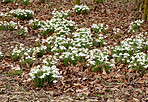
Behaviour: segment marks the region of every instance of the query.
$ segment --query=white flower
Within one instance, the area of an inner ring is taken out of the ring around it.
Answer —
[[[54,79],[53,83],[57,83],[59,81],[55,80]]]
[[[114,66],[114,64],[110,64],[110,67]]]
[[[39,78],[43,79],[44,77],[45,79],[46,73],[42,73],[44,74],[39,77]]]

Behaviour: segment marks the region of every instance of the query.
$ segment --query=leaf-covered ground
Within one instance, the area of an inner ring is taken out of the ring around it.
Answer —
[[[38,87],[34,86],[32,82],[28,81],[29,76],[28,74],[31,68],[28,66],[23,67],[19,63],[19,61],[15,61],[11,58],[10,53],[12,50],[11,46],[15,47],[16,45],[23,44],[28,47],[36,47],[35,41],[37,38],[42,39],[47,37],[42,36],[39,38],[38,34],[40,33],[39,30],[33,30],[30,26],[28,20],[23,21],[19,20],[21,24],[29,29],[25,37],[18,36],[16,31],[0,31],[0,49],[4,55],[4,56],[0,61],[0,101],[5,102],[10,101],[14,102],[21,101],[64,101],[83,101],[90,102],[94,101],[121,102],[139,102],[148,101],[148,74],[147,72],[148,68],[146,69],[146,73],[143,75],[124,65],[124,63],[119,63],[112,67],[111,68],[109,73],[106,73],[103,69],[103,71],[94,72],[88,68],[84,67],[84,63],[79,63],[75,66],[73,65],[65,66],[60,63],[57,66],[63,78],[55,84],[47,84],[43,87]],[[148,32],[148,22],[143,23],[138,31],[134,33],[128,32],[130,24],[138,19],[142,19],[142,10],[138,18],[136,14],[138,11],[133,10],[136,6],[135,2],[131,1],[127,2],[123,0],[110,0],[103,3],[96,3],[90,0],[81,0],[81,4],[87,5],[90,9],[89,13],[84,15],[80,14],[71,13],[71,16],[67,19],[73,21],[77,24],[79,28],[87,27],[88,28],[94,24],[102,23],[109,26],[109,32],[104,36],[108,36],[104,39],[108,45],[104,46],[112,46],[119,45],[124,39],[144,33],[143,37],[147,37],[145,38],[148,39],[148,34],[144,32]],[[51,13],[55,8],[59,11],[63,10],[64,11],[70,9],[71,11],[74,6],[73,0],[64,0],[66,1],[58,0],[50,0],[50,3],[45,3],[41,4],[36,2],[33,2],[27,6],[16,3],[1,4],[0,12],[6,13],[14,9],[20,8],[23,9],[29,9],[33,10],[35,14],[33,19],[44,20],[50,20],[52,17]],[[11,66],[20,66],[23,70],[21,77],[10,72]],[[113,29],[119,28],[122,35],[120,38],[118,34],[113,35]],[[16,17],[10,19],[17,22],[18,20]],[[148,52],[144,50],[141,50],[147,54]]]

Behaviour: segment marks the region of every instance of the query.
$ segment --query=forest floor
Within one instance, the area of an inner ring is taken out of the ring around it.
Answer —
[[[65,102],[69,101],[76,102],[74,101],[91,102],[127,102],[144,102],[148,101],[148,76],[147,69],[145,74],[143,75],[128,68],[122,63],[117,64],[116,66],[111,68],[111,70],[108,74],[104,71],[93,72],[93,71],[82,66],[85,63],[79,63],[75,66],[71,65],[67,66],[58,66],[60,72],[63,77],[58,83],[49,85],[45,85],[44,87],[38,87],[34,86],[32,82],[27,81],[30,68],[28,67],[22,67],[23,71],[22,76],[10,74],[11,65],[16,66],[21,66],[18,61],[14,61],[11,57],[9,53],[12,51],[11,46],[15,46],[21,43],[28,47],[32,47],[36,46],[34,41],[38,38],[39,30],[32,30],[29,26],[28,21],[20,21],[21,24],[28,27],[29,31],[25,38],[17,35],[16,31],[0,31],[0,51],[5,55],[0,61],[0,102],[26,102],[24,101],[33,102],[41,102],[54,101]],[[89,13],[84,15],[73,14],[67,19],[74,21],[78,26],[78,28],[87,27],[91,27],[95,23],[102,23],[109,26],[109,32],[107,35],[108,37],[104,39],[107,43],[106,47],[107,46],[114,46],[122,41],[127,38],[129,38],[134,35],[128,32],[128,30],[130,23],[138,19],[142,19],[142,11],[137,17],[136,15],[137,11],[132,8],[136,8],[135,2],[122,0],[108,0],[103,3],[96,3],[90,0],[81,0],[81,4],[87,5],[90,9]],[[35,13],[34,19],[43,20],[50,20],[52,16],[51,13],[55,7],[58,11],[71,9],[71,12],[74,5],[73,0],[64,0],[64,2],[61,0],[50,0],[50,3],[45,3],[41,4],[35,2],[28,5],[24,5],[13,3],[4,4],[2,3],[0,8],[0,12],[5,13],[17,8],[26,9],[32,9]],[[141,26],[139,31],[135,32],[134,36],[139,35],[137,34],[148,32],[148,22],[144,22]],[[123,36],[119,37],[118,35],[113,37],[113,28],[119,28]],[[19,19],[12,18],[13,21],[17,21]],[[148,36],[147,34],[143,35],[147,38]],[[39,39],[44,38],[43,36]]]

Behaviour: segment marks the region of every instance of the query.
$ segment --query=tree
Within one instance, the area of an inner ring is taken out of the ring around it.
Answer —
[[[74,4],[76,5],[80,5],[80,0],[74,0]]]
[[[144,20],[147,21],[148,9],[148,0],[145,0],[144,5]]]

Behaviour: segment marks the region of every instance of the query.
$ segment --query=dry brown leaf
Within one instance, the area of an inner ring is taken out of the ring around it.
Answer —
[[[87,87],[83,89],[83,94],[87,95],[88,96],[90,92]]]
[[[82,85],[77,83],[74,83],[74,86],[81,88],[82,88]]]
[[[77,88],[76,93],[80,93],[84,91],[82,89],[78,89]]]
[[[124,64],[120,64],[120,66],[116,68],[119,69],[123,68]]]
[[[114,100],[109,98],[108,98],[107,102],[114,102]]]
[[[138,99],[134,98],[132,99],[136,102],[140,102]]]
[[[71,69],[75,72],[79,72],[80,67],[79,69],[79,67],[75,67]]]
[[[129,92],[126,91],[124,94],[128,96],[130,96]]]
[[[102,75],[103,73],[103,75],[107,75],[107,74],[104,67],[103,69]]]
[[[115,102],[122,102],[121,99],[120,101],[118,97],[117,99],[116,97]]]
[[[96,74],[92,77],[94,78],[97,79],[95,78],[100,78],[101,77],[98,73],[94,73]]]
[[[37,52],[37,50],[35,50],[32,55],[32,56],[36,56]]]
[[[27,62],[26,64],[26,67],[29,68],[30,68],[30,66]]]

